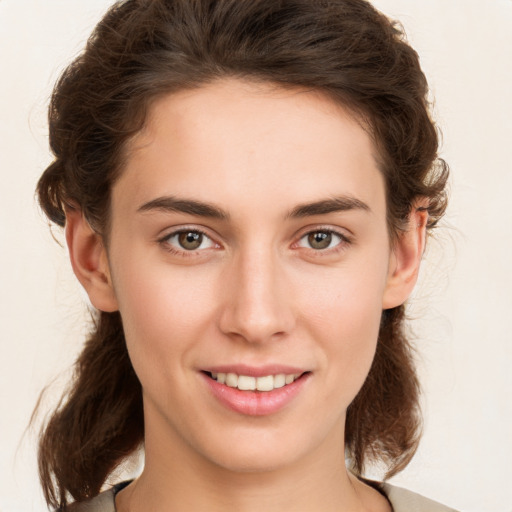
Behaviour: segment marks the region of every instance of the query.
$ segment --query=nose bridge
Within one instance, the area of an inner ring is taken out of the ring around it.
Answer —
[[[239,335],[249,342],[262,342],[285,334],[291,330],[293,322],[293,317],[290,305],[290,298],[286,292],[286,278],[278,254],[269,246],[247,249],[238,253],[231,264],[226,303],[222,313],[221,329],[226,333]]]

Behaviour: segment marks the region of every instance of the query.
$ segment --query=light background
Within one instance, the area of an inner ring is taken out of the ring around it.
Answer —
[[[452,168],[451,204],[445,225],[429,247],[420,283],[412,302],[421,361],[420,368],[424,389],[425,433],[420,449],[410,467],[392,481],[467,512],[512,512],[512,336],[509,329],[512,312],[512,208],[510,204],[512,185],[512,0],[374,0],[374,4],[385,13],[401,20],[428,76],[435,99],[435,116],[444,131],[443,154]],[[0,512],[46,511],[38,485],[33,431],[24,432],[40,390],[57,376],[61,376],[49,395],[48,404],[58,396],[59,386],[81,345],[84,311],[82,294],[71,274],[64,249],[55,244],[34,199],[35,183],[50,158],[47,148],[46,108],[52,85],[64,65],[79,52],[92,27],[111,2],[107,0],[0,0],[0,443]]]

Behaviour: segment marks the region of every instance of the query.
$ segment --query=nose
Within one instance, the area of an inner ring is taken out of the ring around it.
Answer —
[[[223,277],[223,301],[219,324],[222,332],[227,335],[244,340],[251,343],[261,343],[284,338],[293,330],[295,323],[292,304],[293,299],[283,266],[279,264],[278,258],[270,250],[254,252],[249,255],[241,255],[232,262]]]

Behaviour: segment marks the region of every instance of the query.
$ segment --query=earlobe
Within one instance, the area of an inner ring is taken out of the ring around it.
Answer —
[[[66,238],[72,267],[76,276],[86,291],[93,306],[102,311],[109,312],[118,311],[118,306],[111,280],[107,254],[101,236],[92,229],[80,210],[76,209],[67,209],[66,214]]]
[[[411,293],[416,283],[422,256],[424,251],[426,238],[426,229],[428,218],[428,212],[423,204],[417,204],[412,209],[408,222],[407,230],[399,234],[391,255],[385,292],[383,298],[383,309],[388,309],[399,306],[405,302]]]

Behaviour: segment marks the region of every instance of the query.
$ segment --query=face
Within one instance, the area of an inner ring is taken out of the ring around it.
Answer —
[[[130,143],[125,170],[113,188],[108,261],[116,304],[122,316],[130,358],[143,387],[148,455],[164,444],[174,453],[238,471],[258,471],[297,463],[330,451],[342,452],[346,409],[364,382],[374,355],[382,308],[393,306],[390,289],[396,264],[386,226],[385,188],[369,135],[347,112],[318,93],[283,89],[231,80],[160,98],[152,107],[145,130]]]

